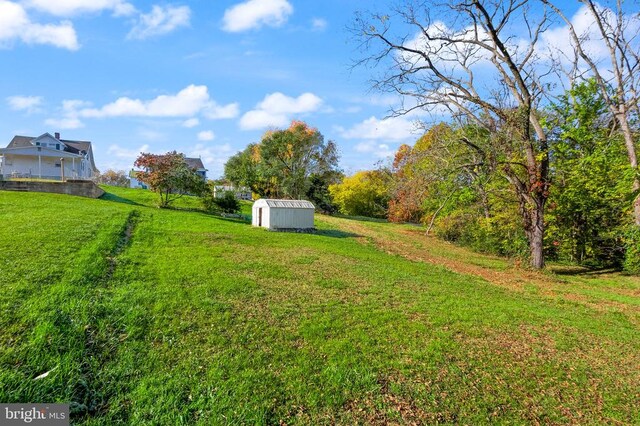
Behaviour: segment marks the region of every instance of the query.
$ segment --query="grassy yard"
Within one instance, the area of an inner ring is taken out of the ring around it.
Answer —
[[[640,423],[640,279],[610,273],[598,274],[558,267],[544,274],[525,271],[502,259],[476,254],[425,236],[413,227],[317,216],[318,234],[273,233],[254,228],[240,220],[215,217],[198,212],[195,200],[182,199],[175,210],[158,210],[149,191],[105,188],[109,193],[100,201],[53,194],[0,192],[0,402],[71,402],[75,424],[253,424],[562,423]]]

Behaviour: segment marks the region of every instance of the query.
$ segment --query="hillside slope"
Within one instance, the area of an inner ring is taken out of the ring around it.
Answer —
[[[440,256],[471,268],[457,272],[453,264],[435,262],[428,241],[410,233],[410,228],[318,216],[318,234],[270,233],[235,220],[214,217],[196,211],[155,209],[147,191],[107,188],[111,194],[101,201],[56,195],[0,192],[0,392],[0,401],[72,402],[74,422],[87,424],[140,423],[168,424],[287,423],[455,423],[524,422],[635,423],[640,417],[640,335],[638,323],[638,280],[616,277],[586,279],[582,277],[548,278],[555,287],[550,291],[525,274],[520,288],[498,284],[470,267],[508,270],[500,261],[440,248]],[[196,207],[189,199],[181,207]]]

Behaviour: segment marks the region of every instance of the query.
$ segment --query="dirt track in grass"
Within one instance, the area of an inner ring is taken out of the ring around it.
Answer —
[[[640,277],[627,277],[615,272],[594,273],[585,269],[575,269],[559,266],[550,266],[546,272],[540,272],[529,270],[518,262],[488,255],[480,254],[425,234],[422,228],[411,229],[406,226],[375,222],[364,222],[342,218],[323,216],[321,220],[344,231],[356,234],[359,241],[364,244],[372,244],[389,254],[398,255],[415,262],[425,262],[438,265],[454,272],[479,277],[495,285],[517,292],[535,292],[548,297],[560,297],[568,301],[579,303],[598,310],[616,310],[624,312],[636,324],[640,324]],[[626,285],[604,286],[603,281],[624,281]]]

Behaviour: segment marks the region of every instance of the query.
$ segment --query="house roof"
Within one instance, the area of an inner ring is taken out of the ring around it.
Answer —
[[[85,151],[86,153],[90,153],[89,158],[93,169],[97,170],[94,160],[92,150],[92,143],[89,141],[79,141],[58,139],[64,144],[64,151],[74,154],[80,154],[80,151]],[[36,137],[16,135],[13,138],[6,148],[15,148],[32,147],[33,145],[32,141],[40,137]],[[48,134],[46,132],[43,136]]]
[[[32,145],[31,141],[36,138],[33,137],[16,135],[7,146],[6,148],[32,147]]]
[[[87,141],[83,141],[61,140],[63,139],[59,140],[62,142],[68,147],[72,150],[76,150],[77,152],[82,151],[88,152],[91,148],[91,142]]]
[[[288,208],[311,209],[315,209],[314,205],[310,201],[304,200],[292,200],[270,199],[259,199],[254,203],[259,206],[264,205],[273,208]]]
[[[63,140],[59,140],[64,143],[67,148],[71,151],[75,150],[78,154],[80,151],[84,151],[90,153],[89,157],[93,170],[98,170],[95,164],[93,155],[92,150],[92,143],[88,141],[81,141]],[[67,151],[66,147],[64,151]]]
[[[206,170],[201,159],[199,158],[190,158],[186,157],[185,160],[190,168],[198,169],[202,169]]]

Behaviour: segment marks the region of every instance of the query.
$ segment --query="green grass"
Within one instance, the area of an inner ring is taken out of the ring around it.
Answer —
[[[92,200],[53,194],[0,192],[0,402],[71,402],[74,424],[296,424],[447,423],[636,423],[640,421],[640,335],[638,327],[638,281],[630,277],[562,275],[563,292],[583,296],[586,288],[596,301],[612,297],[619,305],[606,307],[528,291],[512,291],[470,275],[457,274],[442,267],[386,253],[348,229],[348,219],[317,219],[318,234],[273,233],[253,228],[242,220],[214,217],[197,211],[197,200],[182,198],[173,210],[158,210],[149,191],[108,188],[104,199]],[[509,266],[503,259],[469,255],[469,262],[502,271]],[[368,221],[364,226],[377,227],[393,242],[395,225]],[[443,256],[459,257],[459,248],[437,247]],[[250,204],[243,204],[243,214],[250,213]],[[50,370],[48,377],[33,379]]]

